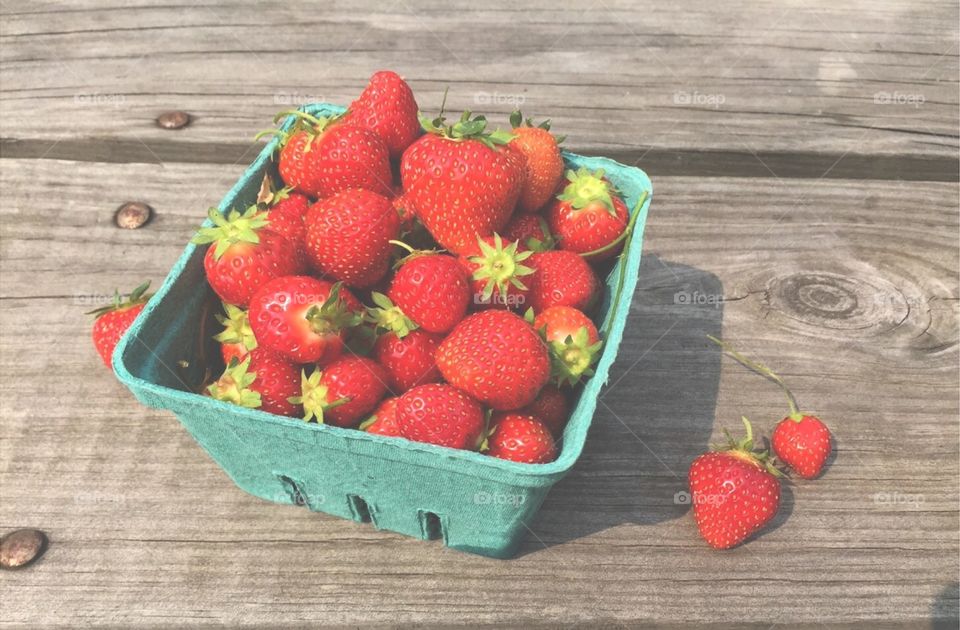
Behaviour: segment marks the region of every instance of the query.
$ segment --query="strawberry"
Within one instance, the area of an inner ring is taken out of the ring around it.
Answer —
[[[514,137],[503,131],[485,132],[486,120],[481,116],[470,118],[470,112],[465,112],[457,123],[446,126],[442,115],[433,121],[421,121],[428,133],[417,140],[404,152],[400,170],[404,191],[415,207],[418,217],[440,245],[458,255],[472,247],[478,237],[490,236],[505,226],[514,210],[523,183],[524,163],[520,154],[503,146]]]
[[[345,122],[372,130],[381,136],[389,150],[391,157],[398,158],[404,151],[421,133],[420,123],[418,117],[418,107],[411,88],[399,75],[391,71],[378,71],[371,77],[367,86],[361,94],[350,106],[343,118]]]
[[[532,251],[518,251],[519,241],[510,242],[505,246],[502,237],[495,233],[492,237],[478,238],[477,243],[460,256],[460,263],[471,277],[474,306],[484,308],[489,307],[519,309],[525,304],[528,288],[523,280],[535,271],[522,263],[532,255]]]
[[[339,358],[321,370],[317,369],[309,377],[303,372],[301,382],[301,395],[291,400],[303,405],[304,419],[341,427],[352,427],[373,410],[383,397],[386,390],[386,375],[382,367],[371,359],[349,355]]]
[[[550,363],[547,349],[543,341],[526,321],[511,312],[496,309],[483,311],[469,316],[457,325],[439,347],[436,354],[437,365],[446,380],[496,410],[518,409],[533,401],[550,376]]]
[[[486,448],[480,447],[489,456],[521,463],[539,464],[551,462],[556,459],[557,452],[551,432],[541,421],[534,417],[513,412],[507,413],[500,412],[492,417],[492,429],[485,442]]]
[[[420,330],[414,330],[401,337],[395,332],[387,332],[377,340],[374,351],[376,360],[384,367],[391,392],[398,395],[417,385],[441,381],[441,376],[435,362],[435,352],[442,339],[441,335]]]
[[[485,425],[484,413],[480,405],[465,393],[454,387],[444,384],[426,384],[412,388],[399,398],[397,408],[397,419],[402,436],[410,440],[460,449],[476,450],[479,445]]]
[[[339,357],[343,351],[345,331],[361,322],[362,304],[340,283],[336,284],[306,276],[285,276],[266,283],[252,297],[248,315],[251,327],[259,344],[284,356],[297,364],[316,363],[323,365]]]
[[[403,260],[391,283],[387,294],[390,300],[413,322],[428,332],[447,333],[465,316],[471,297],[469,280],[466,272],[455,258],[443,254],[416,252]]]
[[[558,237],[559,247],[584,255],[590,254],[591,262],[608,259],[618,254],[623,245],[612,246],[625,232],[629,222],[630,214],[624,202],[610,182],[604,178],[603,169],[591,173],[584,167],[575,172],[571,170],[566,173],[568,184],[554,202],[547,208],[546,213],[551,230]]]
[[[564,164],[558,144],[560,141],[550,133],[550,122],[546,121],[535,127],[530,119],[524,120],[520,111],[514,111],[510,118],[515,138],[509,144],[525,157],[525,179],[517,205],[517,209],[522,212],[537,212],[550,200],[563,176]]]
[[[401,434],[397,416],[397,407],[400,399],[396,397],[391,397],[382,400],[372,415],[361,423],[358,429],[371,433],[386,436],[399,437]]]
[[[311,206],[306,217],[306,234],[305,249],[314,267],[325,276],[345,283],[354,287],[369,287],[385,276],[389,268],[392,249],[390,241],[398,237],[401,218],[387,198],[367,190],[351,189],[342,191]]]
[[[149,281],[135,288],[124,301],[118,292],[114,293],[113,304],[87,313],[96,316],[92,331],[92,336],[95,347],[104,364],[109,368],[111,364],[112,354],[118,342],[142,310],[152,295],[145,293],[150,285]]]
[[[377,132],[336,118],[319,118],[301,111],[282,112],[278,117],[289,115],[297,117],[297,124],[290,132],[283,134],[278,166],[279,172],[285,184],[311,197],[322,199],[348,189],[360,187],[390,197],[392,178],[389,149]]]
[[[311,201],[307,196],[294,192],[290,188],[274,189],[270,176],[266,175],[263,180],[257,200],[258,205],[268,210],[267,216],[269,228],[273,231],[281,234],[298,249],[302,250],[306,234],[305,216]]]
[[[567,422],[569,413],[569,404],[566,394],[556,386],[547,384],[541,390],[537,397],[531,403],[516,412],[522,415],[530,415],[541,421],[551,432],[555,439],[559,439]]]
[[[556,243],[544,218],[536,214],[516,214],[503,230],[503,238],[508,241],[519,241],[521,248],[539,252],[554,249]]]
[[[711,547],[725,549],[738,545],[759,530],[775,516],[780,502],[780,473],[767,458],[766,453],[753,453],[752,429],[747,419],[742,418],[748,435],[740,442],[731,441],[728,450],[700,455],[690,466],[688,475],[694,514],[701,535]]]
[[[251,350],[256,349],[257,343],[249,322],[247,311],[230,304],[223,303],[224,315],[217,314],[216,319],[225,328],[213,338],[220,343],[222,355],[225,365],[229,364],[232,358],[243,360]]]
[[[593,271],[582,257],[565,249],[534,253],[527,262],[535,271],[530,280],[527,303],[536,312],[540,312],[550,307],[559,305],[570,306],[582,311],[588,311],[595,301],[599,290],[599,283]]]
[[[409,197],[402,190],[394,193],[396,194],[391,198],[391,202],[401,219],[401,232],[407,232],[413,229],[415,225],[416,215],[416,209]]]
[[[592,366],[597,361],[602,343],[595,325],[583,312],[569,306],[552,306],[542,311],[534,320],[534,329],[542,331],[549,347],[551,356],[552,374],[558,384],[576,385],[582,378],[593,374]]]
[[[299,373],[297,367],[279,355],[263,348],[252,350],[241,362],[235,359],[230,362],[219,379],[207,388],[209,395],[216,399],[246,407],[258,408],[269,413],[286,416],[300,416],[300,405],[289,400],[299,393]]]
[[[295,247],[283,235],[267,228],[268,222],[267,214],[261,211],[254,204],[243,213],[233,209],[225,216],[215,208],[209,209],[209,218],[214,225],[207,227],[202,227],[191,242],[198,244],[210,244],[204,258],[204,265],[207,279],[211,287],[223,301],[241,307],[246,307],[253,292],[266,282],[281,276],[295,275],[304,271],[304,261]]]

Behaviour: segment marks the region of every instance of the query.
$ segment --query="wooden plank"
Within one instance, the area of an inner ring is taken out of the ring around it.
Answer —
[[[658,177],[641,276],[620,358],[605,391],[582,460],[548,498],[518,559],[495,562],[295,508],[267,504],[236,489],[169,414],[142,409],[100,364],[87,338],[89,297],[148,277],[159,281],[203,216],[242,169],[217,165],[102,165],[45,160],[3,160],[0,226],[0,418],[0,527],[40,526],[51,535],[52,547],[40,564],[0,580],[6,624],[30,626],[209,624],[282,625],[506,624],[550,628],[569,623],[620,625],[715,622],[736,627],[826,623],[915,626],[957,616],[958,320],[956,184]],[[675,503],[688,463],[742,413],[767,429],[783,410],[776,387],[720,358],[703,336],[719,332],[782,371],[804,404],[827,419],[836,433],[838,454],[823,479],[792,485],[775,526],[750,544],[726,553],[711,551],[700,542],[685,505]],[[128,199],[144,199],[157,209],[157,220],[138,232],[119,231],[109,223],[114,207]]]

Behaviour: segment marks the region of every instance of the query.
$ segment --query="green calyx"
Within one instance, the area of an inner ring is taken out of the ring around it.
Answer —
[[[260,211],[257,205],[251,205],[242,214],[234,209],[225,215],[216,208],[209,208],[208,217],[214,225],[201,228],[191,242],[197,244],[204,244],[215,243],[214,258],[219,260],[229,247],[237,243],[259,243],[258,231],[268,225],[269,221],[265,212]]]
[[[431,119],[421,114],[419,116],[422,128],[426,131],[455,141],[470,140],[476,140],[481,142],[492,149],[497,145],[505,145],[515,138],[513,134],[498,129],[492,132],[486,132],[487,120],[482,114],[471,118],[472,113],[468,110],[463,112],[458,121],[448,125],[444,116],[444,111],[447,92],[445,91],[440,113],[436,118]]]
[[[711,335],[706,337],[719,346],[723,352],[747,368],[754,371],[779,385],[786,397],[789,409],[789,418],[796,422],[800,422],[805,415],[810,415],[800,411],[794,396],[782,378],[772,370],[763,364],[759,362],[749,359],[734,349],[732,345]]]
[[[552,379],[559,385],[566,385],[574,386],[583,378],[593,375],[593,367],[598,360],[603,341],[599,340],[591,345],[589,335],[586,327],[581,327],[572,335],[568,335],[565,339],[549,341],[549,347],[551,358]],[[545,336],[545,326],[540,332]]]
[[[98,318],[110,312],[127,309],[137,305],[146,303],[152,297],[153,293],[146,293],[150,285],[151,281],[146,281],[127,295],[126,300],[116,289],[111,304],[88,312],[85,314],[92,315]]]
[[[537,216],[537,220],[542,233],[544,237],[542,240],[532,236],[525,243],[528,249],[534,252],[545,252],[556,248],[557,240],[552,234],[546,221],[541,216]]]
[[[530,118],[524,118],[521,110],[516,110],[510,114],[509,118],[512,128],[516,129],[522,127],[537,128],[549,131],[551,127],[551,120],[547,119],[537,124]],[[566,138],[566,136],[558,136],[553,134],[555,142],[558,144],[562,143]]]
[[[272,178],[269,174],[265,174],[256,200],[258,206],[264,209],[268,208],[288,198],[294,187],[285,187],[278,189],[275,188]]]
[[[616,216],[612,195],[616,191],[604,178],[604,171],[600,169],[592,173],[587,169],[582,167],[575,172],[569,169],[566,173],[567,184],[562,193],[557,196],[559,200],[569,202],[572,208],[576,210],[581,209],[595,203],[601,203],[611,215]]]
[[[284,146],[292,135],[302,132],[306,133],[310,136],[310,140],[305,147],[304,151],[309,151],[319,136],[332,124],[342,118],[343,114],[326,117],[317,117],[300,110],[289,110],[278,113],[274,118],[275,124],[288,117],[292,117],[296,120],[290,130],[272,129],[259,132],[254,139],[258,140],[265,136],[271,135],[280,137],[279,147]]]
[[[213,337],[215,340],[224,344],[242,344],[247,351],[251,351],[257,348],[257,342],[249,322],[247,311],[231,304],[223,303],[225,315],[216,314],[216,319],[225,329]]]
[[[521,264],[535,252],[531,250],[518,252],[519,241],[514,241],[505,246],[502,237],[495,233],[493,246],[481,238],[477,239],[481,254],[467,258],[471,263],[479,265],[472,275],[474,280],[485,282],[481,296],[483,301],[488,302],[496,290],[500,298],[506,303],[508,287],[512,286],[521,290],[527,290],[527,286],[521,281],[522,277],[534,273],[534,269]]]
[[[373,324],[380,330],[393,333],[400,339],[419,327],[416,323],[404,314],[402,310],[394,304],[387,296],[377,292],[371,292],[371,298],[376,306],[367,308],[366,320]]]
[[[212,398],[249,408],[259,408],[262,403],[260,393],[249,388],[256,379],[256,373],[248,372],[251,358],[247,357],[240,363],[234,358],[217,381],[208,386],[207,392]]]
[[[312,306],[307,310],[305,317],[308,321],[313,332],[318,335],[335,334],[347,328],[358,326],[362,321],[361,315],[349,309],[345,301],[340,299],[341,282],[337,282],[333,286],[326,300],[321,304]]]
[[[301,374],[301,396],[288,398],[288,402],[295,404],[302,405],[304,411],[303,420],[307,422],[314,420],[319,424],[324,423],[323,416],[324,412],[350,402],[348,398],[342,398],[332,402],[328,402],[329,388],[321,382],[323,374],[321,370],[315,370],[309,377],[304,370]]]
[[[777,468],[775,459],[770,454],[768,450],[755,450],[754,446],[752,426],[747,417],[741,416],[742,421],[746,430],[746,434],[744,438],[738,441],[733,439],[728,430],[724,428],[723,432],[727,440],[727,444],[721,445],[713,445],[712,450],[719,452],[724,452],[764,468],[768,472],[776,477],[784,477],[783,472]]]

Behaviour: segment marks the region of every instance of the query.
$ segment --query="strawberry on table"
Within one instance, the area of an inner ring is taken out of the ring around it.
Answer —
[[[541,390],[537,397],[531,403],[516,412],[522,415],[530,415],[541,421],[551,432],[555,439],[559,439],[562,435],[569,416],[570,411],[566,393],[555,385],[547,384]]]
[[[344,427],[352,427],[373,410],[383,397],[386,390],[386,375],[380,365],[367,357],[343,356],[322,369],[317,369],[308,377],[304,371],[301,378],[301,394],[292,400],[303,405],[304,420]]]
[[[534,270],[523,263],[534,253],[528,250],[519,250],[519,241],[505,242],[499,234],[494,233],[492,237],[478,238],[476,244],[460,256],[460,262],[471,278],[474,308],[503,308],[516,310],[522,308],[526,301],[527,286],[524,282],[525,277],[533,274]]]
[[[588,311],[594,304],[601,286],[589,264],[580,255],[563,249],[534,253],[528,260],[528,265],[536,271],[530,278],[527,304],[538,313],[552,306],[570,306],[582,311]]]
[[[456,258],[444,254],[424,252],[415,252],[401,261],[400,266],[391,282],[387,295],[400,312],[426,331],[437,333],[445,333],[451,330],[466,314],[471,298],[471,293],[468,275]]]
[[[151,282],[147,281],[132,291],[124,301],[118,291],[114,293],[113,304],[87,313],[96,317],[92,331],[92,336],[95,347],[104,364],[109,368],[111,364],[112,354],[118,342],[142,310],[152,295],[146,293]]]
[[[258,408],[269,413],[294,417],[300,415],[300,406],[289,399],[299,394],[299,371],[297,367],[282,357],[266,349],[260,348],[251,351],[241,362],[235,359],[230,362],[219,379],[208,387],[207,391],[212,398],[251,408]]]
[[[213,338],[221,344],[221,353],[225,364],[229,364],[232,358],[240,360],[244,359],[250,351],[256,349],[257,343],[249,322],[247,311],[231,304],[223,303],[223,307],[225,315],[217,314],[216,319],[225,328]]]
[[[441,335],[421,330],[413,330],[402,336],[394,332],[387,332],[378,338],[374,351],[376,359],[386,371],[390,391],[395,395],[399,395],[417,385],[442,381],[440,373],[436,366],[435,357],[436,350],[443,338]]]
[[[493,415],[491,421],[492,429],[480,450],[490,456],[521,463],[539,464],[551,462],[556,459],[557,452],[551,432],[540,420],[532,416],[513,412],[501,412]]]
[[[484,413],[479,403],[457,388],[444,384],[425,384],[413,388],[402,395],[399,399],[397,409],[397,418],[402,436],[410,440],[460,449],[475,450],[479,447],[485,425]]]
[[[358,428],[366,432],[385,436],[400,437],[401,433],[397,417],[397,408],[399,401],[399,397],[392,397],[382,400],[372,415],[362,422]]]
[[[374,131],[382,137],[389,150],[391,157],[399,158],[403,152],[422,133],[418,115],[418,106],[411,88],[399,75],[391,71],[380,71],[372,75],[367,86],[361,94],[350,106],[344,117],[344,121]]]
[[[535,126],[530,119],[524,119],[519,109],[511,114],[510,120],[515,138],[508,145],[521,153],[525,159],[525,179],[517,206],[518,211],[531,213],[540,210],[552,198],[563,175],[564,164],[558,144],[558,139],[549,131],[551,122],[547,121]]]
[[[596,250],[607,249],[589,256],[591,262],[608,259],[618,254],[623,246],[610,247],[627,229],[630,217],[628,209],[616,190],[604,176],[603,169],[592,172],[582,168],[575,172],[569,169],[566,174],[568,184],[547,209],[546,213],[551,231],[558,237],[559,248],[585,255]]]
[[[593,374],[592,367],[599,357],[599,353],[602,343],[595,325],[582,311],[569,306],[552,306],[537,314],[533,324],[536,331],[542,331],[550,350],[553,377],[559,385],[576,385],[582,378]]]

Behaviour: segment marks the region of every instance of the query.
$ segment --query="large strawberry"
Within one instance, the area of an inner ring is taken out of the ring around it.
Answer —
[[[520,152],[525,158],[526,177],[517,206],[520,212],[535,212],[541,209],[551,198],[556,190],[564,171],[564,164],[558,144],[559,140],[550,132],[550,121],[545,121],[535,127],[531,120],[523,118],[522,113],[518,110],[511,115],[510,120],[515,138],[510,142],[510,146]]]
[[[401,219],[388,198],[361,188],[342,191],[311,206],[306,217],[306,236],[305,249],[314,267],[325,276],[358,288],[369,287],[385,276],[389,268],[392,248],[390,241],[398,237]]]
[[[492,428],[481,450],[490,456],[515,462],[537,464],[547,463],[556,459],[556,448],[550,430],[538,419],[532,416],[511,412],[503,412],[493,415],[491,420]]]
[[[362,188],[387,196],[391,195],[392,176],[389,150],[380,135],[370,129],[346,122],[337,117],[316,117],[301,111],[280,113],[278,119],[289,114],[297,118],[297,124],[289,133],[283,134],[278,167],[280,175],[286,184],[307,195],[321,199],[351,188]]]
[[[345,331],[361,322],[362,305],[344,286],[306,276],[286,276],[266,283],[253,295],[248,315],[252,329],[259,344],[276,352],[299,364],[311,363],[326,364],[340,356],[344,346]]]
[[[252,295],[260,286],[274,278],[302,273],[305,267],[303,259],[295,246],[279,233],[268,228],[269,218],[253,204],[244,213],[233,209],[225,216],[215,208],[209,209],[209,217],[213,225],[201,228],[192,242],[198,244],[210,244],[204,258],[204,265],[208,282],[212,288],[223,301],[241,307],[246,307]]]
[[[420,123],[418,117],[418,106],[411,88],[399,75],[391,71],[378,71],[371,77],[367,86],[361,94],[350,106],[343,119],[346,122],[367,128],[379,134],[385,142],[392,157],[399,158],[403,152],[421,133]]]
[[[517,413],[533,416],[542,422],[551,432],[556,440],[562,436],[569,414],[569,404],[566,394],[556,386],[547,383],[542,389],[534,401],[521,409]]]
[[[96,317],[93,327],[92,336],[95,347],[104,364],[109,368],[113,352],[118,342],[142,310],[152,295],[145,293],[150,285],[149,281],[135,288],[125,300],[116,291],[111,305],[87,313]]]
[[[399,399],[397,409],[397,418],[402,436],[410,440],[460,449],[476,450],[479,446],[485,426],[484,412],[479,404],[465,393],[454,387],[444,384],[425,384],[413,388],[402,395]]]
[[[469,316],[454,328],[437,350],[436,361],[441,373],[447,381],[496,410],[518,409],[533,401],[550,376],[550,362],[546,346],[530,324],[511,312],[500,310],[487,310]]]
[[[713,548],[724,549],[736,546],[758,531],[776,515],[780,501],[780,473],[767,458],[766,454],[753,452],[752,429],[747,419],[742,418],[748,435],[739,442],[730,441],[728,450],[703,454],[692,463],[688,473],[693,511],[701,535]]]
[[[628,228],[629,212],[624,202],[612,184],[604,178],[603,169],[592,172],[582,168],[577,171],[567,171],[566,177],[569,183],[548,208],[546,213],[551,231],[557,236],[560,248],[583,254],[591,253],[590,261],[604,260],[617,255],[622,248],[622,244],[612,246]]]
[[[599,289],[599,283],[594,272],[582,257],[573,252],[565,250],[554,250],[534,253],[528,261],[528,265],[536,271],[530,278],[527,304],[538,313],[550,307],[559,305],[570,306],[582,311],[588,311],[596,300]]]
[[[318,422],[341,427],[353,427],[374,409],[383,397],[386,390],[386,375],[381,366],[372,360],[364,357],[348,355],[336,360],[321,370],[317,369],[308,377],[304,371],[301,381],[301,395],[293,399],[303,405],[304,419],[308,421],[314,419]]]
[[[257,348],[256,338],[249,323],[247,311],[233,305],[224,303],[223,307],[225,315],[216,314],[216,319],[225,328],[213,338],[221,344],[221,353],[225,364],[229,364],[232,358],[243,360],[249,352]]]
[[[269,413],[286,416],[300,416],[300,405],[289,400],[299,394],[299,371],[297,367],[279,355],[263,348],[259,348],[249,353],[242,361],[232,360],[218,380],[209,386],[207,390],[211,397],[242,406],[260,409]]]
[[[500,235],[495,233],[492,237],[478,238],[477,243],[460,256],[460,262],[471,276],[474,307],[485,308],[495,307],[519,310],[525,305],[528,288],[524,281],[535,271],[523,263],[532,255],[532,251],[519,249],[519,241],[505,242]]]
[[[543,333],[550,350],[553,378],[561,385],[575,385],[583,378],[593,374],[593,365],[599,357],[599,351],[602,343],[595,325],[582,311],[569,306],[552,306],[535,315],[534,328]]]
[[[394,395],[398,395],[417,385],[441,381],[441,376],[435,362],[435,352],[443,337],[423,330],[414,330],[401,337],[395,332],[387,332],[377,340],[374,351],[376,360],[384,367],[388,378],[389,388]]]
[[[427,133],[416,141],[404,152],[401,164],[401,177],[405,194],[412,202],[419,218],[440,245],[457,254],[463,253],[476,242],[477,237],[489,236],[504,227],[514,210],[524,178],[524,161],[520,154],[503,146],[514,137],[503,131],[486,132],[486,119],[481,116],[470,118],[470,112],[466,112],[454,125],[445,125],[442,115],[433,121],[422,121]]]
[[[396,437],[401,436],[400,428],[397,417],[397,407],[400,399],[396,397],[390,397],[382,400],[372,415],[362,422],[358,428],[369,433],[386,436]]]
[[[449,332],[464,316],[471,300],[470,286],[467,274],[455,258],[443,254],[416,252],[404,259],[392,280],[387,294],[390,300],[411,320],[426,331],[437,333]]]

